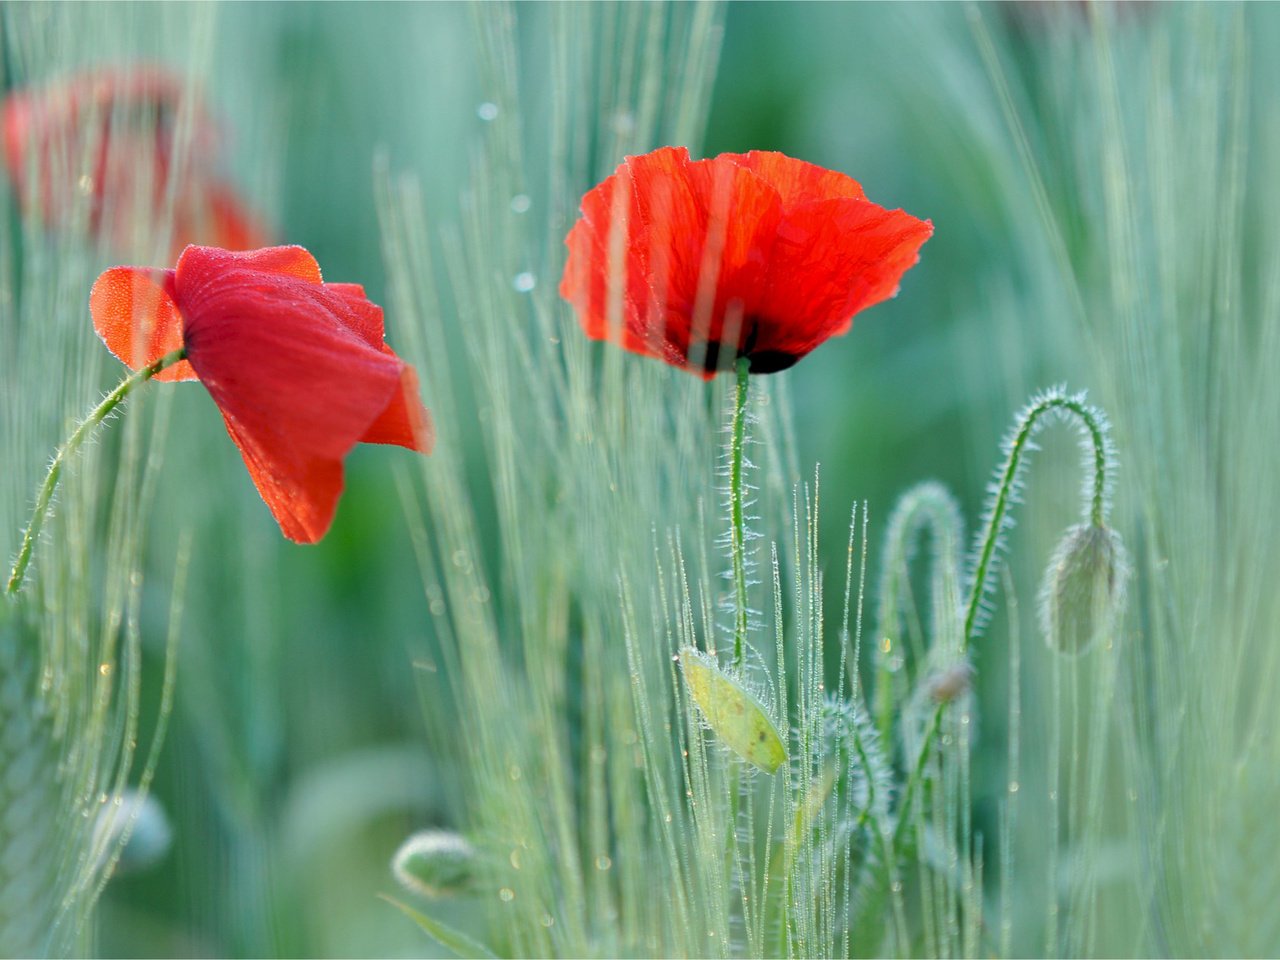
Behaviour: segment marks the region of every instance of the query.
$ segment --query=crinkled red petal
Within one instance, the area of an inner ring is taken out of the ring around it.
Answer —
[[[342,486],[342,459],[389,410],[402,383],[402,363],[351,330],[347,297],[289,272],[304,262],[293,247],[235,255],[196,253],[204,248],[189,248],[178,265],[175,298],[188,318],[186,334],[191,362],[226,420],[258,490],[289,539],[313,543],[322,537],[331,523]],[[266,265],[277,272],[226,266],[235,261]],[[206,270],[218,270],[216,283],[204,275]]]
[[[771,151],[753,151],[743,154],[724,154],[715,159],[731,162],[750,170],[776,190],[786,210],[803,203],[837,198],[864,199],[865,195],[861,186],[856,180],[842,173],[830,170]]]
[[[630,350],[656,356],[675,365],[702,368],[712,348],[731,354],[745,335],[743,305],[754,298],[764,280],[773,227],[782,215],[778,192],[746,168],[724,159],[691,162],[685,148],[663,148],[647,155],[629,158],[618,171],[583,198],[583,215],[566,240],[570,251],[560,292],[575,305],[584,330],[593,338],[614,340]]]
[[[867,200],[834,199],[804,204],[788,212],[778,228],[763,296],[753,304],[756,328],[753,349],[801,357],[830,337],[848,332],[854,313],[894,296],[904,273],[918,261],[919,249],[932,233],[932,224],[898,210],[889,211]]]
[[[101,274],[90,291],[90,309],[96,331],[110,351],[130,368],[136,370],[183,346],[182,318],[170,292],[174,272],[135,267],[116,267]],[[154,379],[164,381],[192,380],[198,378],[188,361],[182,361],[157,374]]]

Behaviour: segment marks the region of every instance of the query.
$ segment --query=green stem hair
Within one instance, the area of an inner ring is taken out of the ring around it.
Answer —
[[[743,474],[746,410],[749,388],[749,357],[739,357],[736,363],[736,389],[730,452],[730,480],[729,489],[731,520],[731,552],[735,599],[733,667],[740,667],[743,660],[748,624],[747,590],[745,560],[744,487]]]

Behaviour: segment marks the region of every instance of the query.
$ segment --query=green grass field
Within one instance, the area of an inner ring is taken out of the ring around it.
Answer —
[[[121,264],[173,267],[192,198],[164,163],[230,187],[271,243],[306,246],[331,281],[358,282],[385,311],[387,343],[415,368],[437,433],[431,456],[362,443],[346,459],[346,487],[329,534],[314,547],[287,542],[253,485],[207,391],[197,384],[145,383],[68,458],[22,586],[0,604],[0,956],[1274,956],[1280,953],[1280,537],[1280,247],[1278,7],[1235,3],[300,3],[114,4],[10,2],[0,6],[0,73],[7,100],[81,76],[163,65],[183,92],[175,110],[86,107],[51,149],[9,142],[0,199],[0,524],[15,560],[51,456],[126,371],[94,335],[88,293],[102,270]],[[630,155],[682,144],[696,157],[770,149],[856,177],[873,201],[932,221],[934,233],[897,293],[787,371],[753,378],[740,422],[733,374],[709,381],[587,337],[558,289],[581,197]],[[733,523],[734,437],[743,427],[742,524]]]

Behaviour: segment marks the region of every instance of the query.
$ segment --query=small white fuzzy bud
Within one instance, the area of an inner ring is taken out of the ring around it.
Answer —
[[[476,856],[474,848],[460,835],[449,831],[429,830],[414,833],[403,842],[393,857],[391,865],[392,873],[401,886],[410,891],[429,898],[447,897],[466,892],[473,885]]]

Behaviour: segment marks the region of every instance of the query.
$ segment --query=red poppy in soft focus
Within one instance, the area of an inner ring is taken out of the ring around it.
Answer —
[[[368,300],[360,284],[322,283],[320,268],[310,253],[297,245],[238,252],[191,245],[182,253],[174,270],[119,266],[102,273],[91,290],[90,307],[96,331],[113,354],[136,370],[185,345],[188,358],[156,375],[155,380],[201,380],[216,404],[258,490],[288,539],[316,543],[330,527],[343,485],[343,459],[357,442],[393,444],[428,453],[435,439],[432,424],[420,400],[415,372],[384,343],[383,310]]]
[[[135,67],[127,69],[100,69],[45,86],[13,92],[4,100],[2,121],[5,159],[20,203],[52,225],[63,225],[87,195],[89,233],[122,243],[128,238],[134,216],[154,221],[165,215],[169,183],[174,180],[174,247],[177,252],[191,242],[205,242],[231,249],[246,249],[266,243],[265,231],[215,170],[218,136],[215,126],[199,104],[192,102],[191,137],[180,163],[175,141],[180,112],[190,97],[182,78],[159,67]]]
[[[867,200],[860,185],[848,176],[776,153],[757,151],[692,162],[686,149],[669,147],[625,160],[616,172],[584,196],[581,217],[566,238],[569,254],[559,292],[572,303],[587,334],[709,377],[745,355],[754,374],[784,370],[830,337],[848,332],[854,313],[894,296],[904,273],[918,261],[918,250],[932,234],[932,224],[899,210],[889,211]]]

